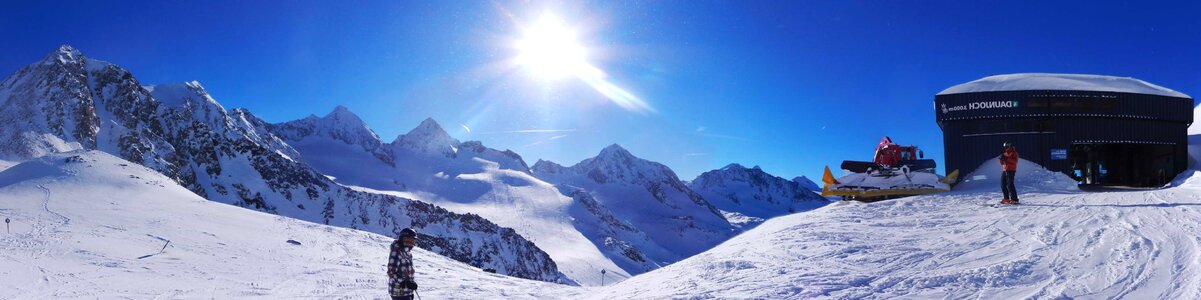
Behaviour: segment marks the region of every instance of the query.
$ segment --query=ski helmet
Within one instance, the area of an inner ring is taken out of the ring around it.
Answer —
[[[416,238],[417,234],[415,230],[411,228],[403,228],[399,233],[399,237],[402,238],[407,237]]]
[[[1003,148],[1009,148],[1013,146],[1013,144],[1009,142],[1004,142],[1003,144]]]

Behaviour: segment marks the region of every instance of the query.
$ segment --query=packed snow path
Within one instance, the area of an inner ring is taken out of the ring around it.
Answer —
[[[727,297],[780,298],[923,298],[1054,299],[1058,298],[1201,299],[1201,180],[1162,190],[1080,192],[1053,173],[1019,178],[1022,206],[991,208],[984,204],[997,202],[1001,196],[995,179],[965,184],[955,192],[872,203],[844,202],[810,212],[776,218],[705,253],[659,270],[640,275],[596,294],[596,298]]]

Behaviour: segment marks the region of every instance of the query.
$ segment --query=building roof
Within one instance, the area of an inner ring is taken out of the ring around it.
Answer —
[[[1130,77],[1121,77],[1098,75],[1073,74],[1029,73],[1010,74],[989,76],[973,81],[953,86],[942,91],[938,95],[984,92],[1007,91],[1047,90],[1120,92],[1157,95],[1175,97],[1192,98],[1185,94]]]

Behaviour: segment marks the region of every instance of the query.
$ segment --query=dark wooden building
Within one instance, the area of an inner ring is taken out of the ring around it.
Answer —
[[[1132,78],[1091,75],[1057,74],[1014,74],[993,76],[948,88],[934,97],[937,121],[944,134],[945,166],[947,172],[958,169],[963,174],[968,174],[984,163],[995,162],[1004,142],[1014,143],[1024,159],[1040,164],[1048,169],[1068,174],[1084,185],[1123,186],[1156,186],[1164,184],[1188,167],[1187,130],[1193,119],[1193,100],[1187,95]]]

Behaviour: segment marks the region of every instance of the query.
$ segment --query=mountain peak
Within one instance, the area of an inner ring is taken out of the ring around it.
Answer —
[[[416,127],[403,136],[420,136],[439,137],[437,138],[445,137],[450,138],[447,132],[432,118],[426,118]]]
[[[678,181],[678,177],[669,168],[662,164],[637,157],[619,145],[612,144],[601,151],[597,156],[584,160],[569,168],[576,174],[586,174],[596,182],[601,183],[613,182],[640,183],[663,180],[672,181]]]
[[[76,72],[84,71],[82,72],[103,70],[114,65],[110,63],[103,61],[87,58],[77,49],[69,45],[62,45],[47,55],[41,60],[33,65],[55,66],[56,65],[61,66],[65,65],[82,66],[81,70],[75,67],[69,67],[67,68]],[[121,72],[128,72],[123,70]]]
[[[342,105],[337,105],[332,112],[323,117],[323,119],[331,121],[337,124],[343,124],[361,126],[367,125],[355,114],[346,107]]]
[[[722,168],[722,170],[732,171],[739,170],[743,170],[747,169],[743,166],[737,163],[731,163]]]
[[[531,168],[531,172],[545,174],[552,174],[563,173],[567,169],[563,166],[548,160],[539,159]]]
[[[432,118],[427,118],[421,122],[418,126],[407,133],[399,136],[393,143],[411,149],[429,153],[441,153],[448,156],[453,156],[458,150],[454,147],[460,143],[453,138]]]
[[[82,62],[83,56],[80,51],[69,45],[61,45],[60,47],[46,55],[40,62],[40,64],[45,65],[72,64],[76,64]]]
[[[444,131],[438,122],[436,122],[432,117],[428,117],[422,121],[419,125],[418,128],[427,128],[433,130],[435,129],[439,131]]]
[[[795,182],[803,188],[808,190],[821,192],[821,188],[814,182],[803,175],[793,178],[792,181]]]
[[[614,143],[601,150],[598,157],[633,157],[633,155],[627,150],[618,144]]]
[[[72,46],[70,45],[64,44],[59,47],[56,52],[57,54],[70,56],[72,57],[76,57],[81,55],[81,52]]]
[[[763,172],[761,167],[757,165],[748,168],[740,164],[736,163],[731,163],[720,169],[720,170],[725,171],[754,171]]]

